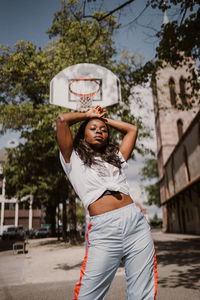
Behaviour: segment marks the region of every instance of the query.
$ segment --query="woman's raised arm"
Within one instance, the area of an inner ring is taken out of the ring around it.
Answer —
[[[137,136],[138,130],[139,129],[135,126],[129,123],[124,122],[119,120],[115,120],[107,118],[105,118],[107,124],[112,127],[116,129],[124,134],[124,137],[120,146],[120,151],[122,154],[125,160],[128,160],[134,148]]]

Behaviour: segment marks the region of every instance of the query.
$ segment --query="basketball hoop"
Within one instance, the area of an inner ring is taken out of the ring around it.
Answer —
[[[64,69],[54,76],[50,83],[50,104],[56,105],[70,109],[78,111],[85,111],[98,105],[104,108],[121,102],[121,87],[119,78],[112,72],[108,69],[99,65],[95,64],[87,63],[79,63],[81,64],[71,65]]]
[[[69,92],[73,94],[73,95],[77,97],[77,101],[80,105],[79,110],[84,110],[92,107],[92,99],[100,90],[100,84],[96,79],[88,78],[79,78],[81,79],[76,79],[72,80],[69,84]]]

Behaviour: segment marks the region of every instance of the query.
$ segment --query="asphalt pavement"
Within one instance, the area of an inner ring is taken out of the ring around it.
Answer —
[[[84,244],[75,246],[71,246],[54,238],[29,240],[28,253],[24,254],[13,254],[12,250],[0,252],[0,299],[3,300],[61,300],[73,300],[73,290],[76,283],[79,280],[80,270],[84,258],[85,248]],[[153,230],[152,234],[154,241],[157,255],[158,269],[158,291],[157,300],[200,300],[200,236],[175,234],[166,234],[159,230]],[[120,266],[109,290],[106,300],[126,300],[126,286],[123,266]]]

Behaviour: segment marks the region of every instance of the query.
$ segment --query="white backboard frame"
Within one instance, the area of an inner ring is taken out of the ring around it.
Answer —
[[[121,87],[120,82],[117,76],[112,72],[106,68],[95,64],[83,63],[81,64],[77,64],[66,68],[60,72],[51,80],[50,87],[50,103],[56,105],[72,109],[77,110],[79,106],[79,97],[72,94],[69,90],[69,84],[71,80],[83,78],[89,78],[97,80],[100,84],[100,90],[92,99],[92,107],[99,105],[105,107],[113,105],[121,102]]]

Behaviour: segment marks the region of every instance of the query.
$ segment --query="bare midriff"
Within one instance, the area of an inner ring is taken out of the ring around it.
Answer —
[[[101,214],[120,208],[130,204],[134,202],[133,201],[132,198],[128,195],[118,192],[117,192],[110,195],[105,195],[101,197],[97,200],[91,204],[90,204],[88,208],[91,217],[92,216],[93,216]]]

